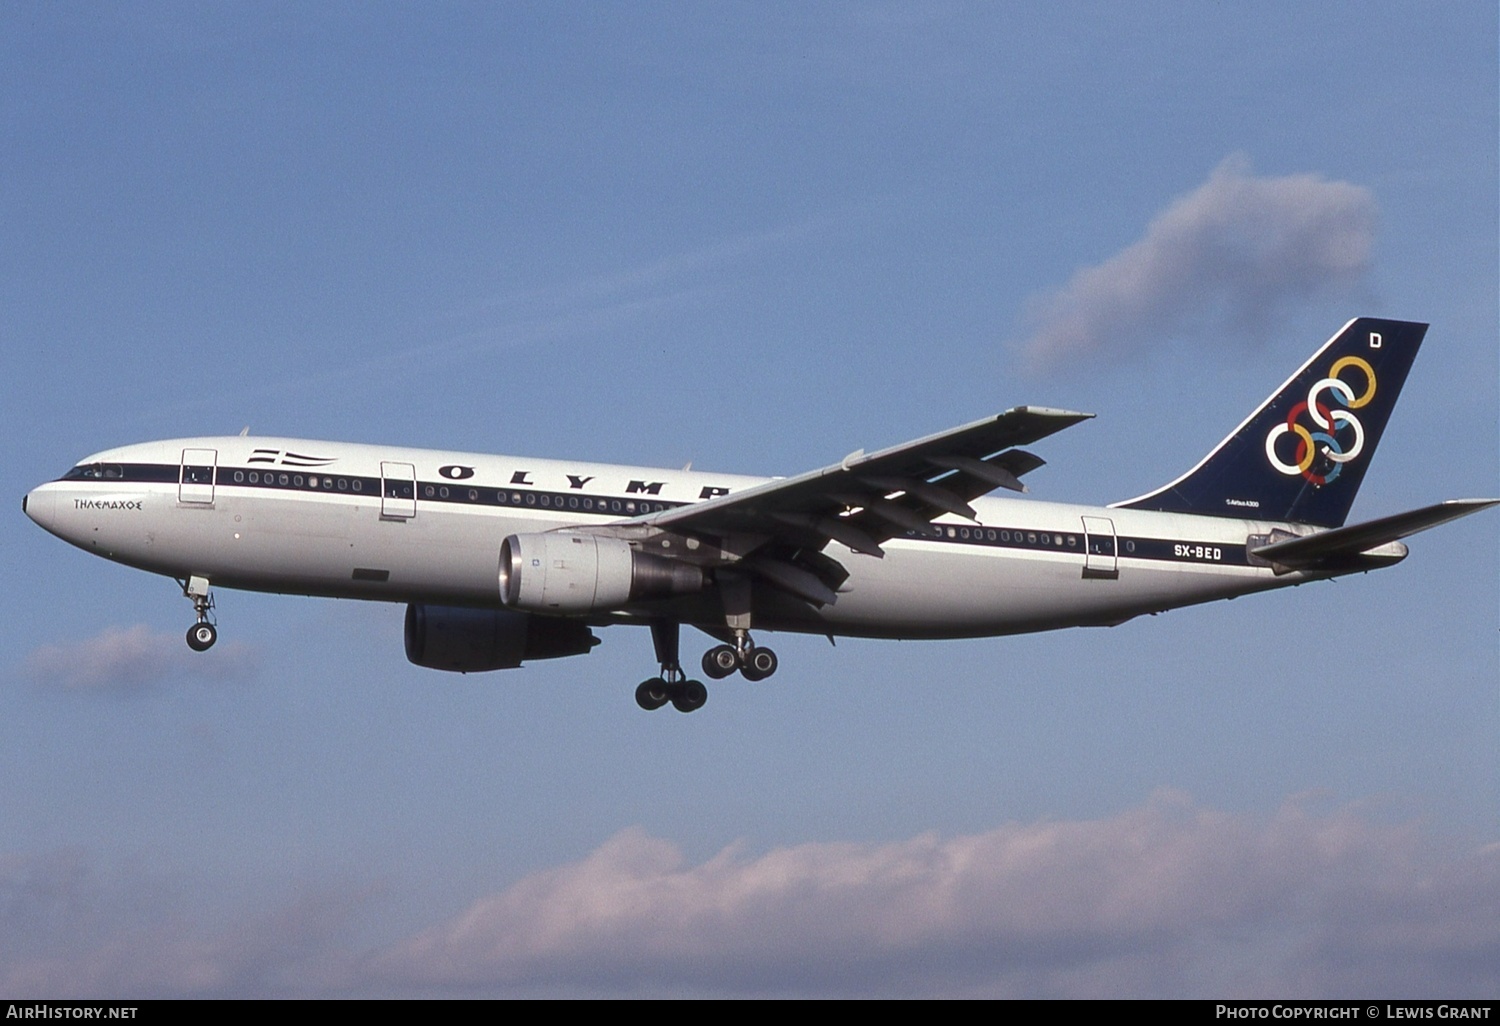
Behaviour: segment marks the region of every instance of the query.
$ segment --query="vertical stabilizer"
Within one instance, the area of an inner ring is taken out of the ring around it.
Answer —
[[[1117,507],[1305,523],[1327,528],[1343,525],[1427,329],[1427,324],[1359,317],[1349,322],[1279,389],[1189,472],[1167,485],[1141,497],[1113,504]]]

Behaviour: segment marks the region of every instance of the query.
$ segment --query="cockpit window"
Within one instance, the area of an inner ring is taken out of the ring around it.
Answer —
[[[123,466],[115,464],[92,463],[78,465],[74,467],[64,476],[63,480],[119,480],[124,478]]]

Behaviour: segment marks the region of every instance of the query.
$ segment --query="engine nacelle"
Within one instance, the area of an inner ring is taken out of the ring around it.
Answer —
[[[502,602],[514,608],[552,614],[589,612],[613,609],[630,602],[698,592],[704,585],[703,569],[690,563],[632,549],[624,540],[565,531],[509,536],[502,542],[499,575]]]
[[[586,654],[600,640],[580,621],[536,616],[507,610],[408,604],[404,634],[406,657],[414,664],[433,669],[463,672],[475,672],[519,667],[523,661]]]

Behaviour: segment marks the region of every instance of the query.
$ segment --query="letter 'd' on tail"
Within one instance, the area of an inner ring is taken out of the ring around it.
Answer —
[[[1118,503],[1117,507],[1305,523],[1325,527],[1342,526],[1427,329],[1427,324],[1359,317],[1349,322],[1277,391],[1188,473],[1148,495]]]

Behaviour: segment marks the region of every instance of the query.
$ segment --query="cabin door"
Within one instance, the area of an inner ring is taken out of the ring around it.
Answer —
[[[407,463],[381,461],[382,489],[381,518],[391,520],[407,520],[413,518],[416,512],[416,487],[414,466]]]
[[[1107,518],[1084,516],[1082,522],[1085,535],[1085,563],[1083,571],[1083,578],[1108,579],[1117,579],[1119,575],[1117,557],[1117,541],[1113,521]]]
[[[178,503],[211,507],[214,502],[214,491],[217,451],[213,449],[188,448],[183,450],[180,464]]]

